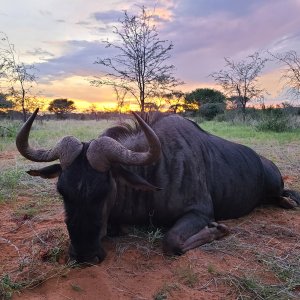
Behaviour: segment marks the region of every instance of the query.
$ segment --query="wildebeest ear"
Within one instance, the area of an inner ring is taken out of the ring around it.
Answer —
[[[59,164],[55,164],[36,170],[31,170],[27,171],[28,174],[32,176],[39,176],[43,178],[48,179],[54,178],[59,176],[62,170],[61,165]]]
[[[125,181],[128,185],[136,189],[146,191],[158,191],[163,189],[153,185],[138,175],[126,169],[121,166],[117,166],[119,167],[114,167],[112,168],[112,172],[113,176]]]

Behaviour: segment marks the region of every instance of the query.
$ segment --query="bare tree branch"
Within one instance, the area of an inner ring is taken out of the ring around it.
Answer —
[[[268,59],[264,58],[261,58],[258,52],[256,52],[249,56],[244,60],[236,62],[229,58],[225,58],[226,65],[224,70],[217,72],[212,73],[211,75],[218,84],[220,84],[228,96],[235,99],[239,102],[242,107],[243,115],[243,119],[245,120],[246,105],[250,101],[254,99],[260,99],[264,97],[265,90],[258,87],[257,80],[258,77],[265,65]]]
[[[174,87],[182,83],[172,75],[174,71],[175,66],[165,64],[165,61],[170,58],[169,52],[173,49],[173,44],[165,40],[160,40],[155,25],[152,25],[152,15],[148,15],[144,7],[142,6],[140,15],[130,16],[125,10],[124,17],[120,22],[120,28],[114,27],[113,32],[117,38],[116,42],[104,41],[106,47],[113,48],[119,54],[111,58],[99,58],[94,62],[110,70],[105,75],[96,78],[90,81],[91,85],[98,86],[106,85],[125,90],[135,98],[140,107],[141,111],[144,111],[145,100],[155,96],[156,91],[163,89],[170,90]]]
[[[23,117],[24,123],[26,120],[26,113],[28,108],[31,101],[34,101],[35,98],[28,95],[36,82],[36,76],[34,72],[37,69],[32,65],[28,65],[20,61],[18,57],[13,44],[9,41],[8,36],[4,33],[0,31],[0,78],[4,79],[5,83],[5,87],[0,85],[0,88],[4,88],[13,99],[16,104],[21,106]]]
[[[278,54],[272,54],[270,51],[269,54],[279,63],[284,65],[283,73],[281,77],[281,78],[284,82],[284,87],[287,88],[287,92],[292,98],[299,99],[300,95],[300,58],[296,51],[291,50],[284,53]]]

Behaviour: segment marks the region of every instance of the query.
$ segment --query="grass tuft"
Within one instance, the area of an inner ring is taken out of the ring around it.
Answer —
[[[72,290],[77,291],[75,292],[80,292],[85,291],[77,284],[71,283],[71,286]]]
[[[193,288],[198,284],[199,280],[198,274],[197,273],[191,264],[188,264],[190,265],[178,267],[175,272],[180,281],[185,285],[191,288]]]
[[[12,296],[14,292],[20,290],[23,286],[23,284],[19,282],[16,282],[13,280],[11,278],[8,274],[4,274],[1,278],[0,276],[0,299],[6,300],[7,299],[11,299]]]
[[[16,190],[24,173],[24,172],[23,168],[16,167],[9,169],[5,170],[0,173],[0,202],[5,202],[14,198]]]
[[[164,283],[162,287],[157,290],[153,296],[153,299],[156,300],[166,300],[173,290],[178,290],[179,288],[177,284],[175,283]]]

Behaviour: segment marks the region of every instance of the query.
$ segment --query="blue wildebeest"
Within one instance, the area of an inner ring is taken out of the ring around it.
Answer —
[[[291,208],[300,204],[300,195],[296,192],[284,189],[282,177],[277,167],[269,160],[260,156],[248,147],[222,139],[206,132],[193,122],[177,115],[155,114],[146,121],[135,113],[136,127],[121,125],[107,129],[98,139],[83,143],[74,137],[68,136],[59,141],[55,147],[49,150],[34,149],[27,143],[32,124],[37,114],[38,108],[19,131],[16,141],[17,148],[24,157],[34,162],[49,162],[59,159],[60,163],[40,169],[27,171],[30,175],[51,178],[58,176],[57,189],[63,198],[66,216],[66,223],[71,242],[69,251],[70,257],[80,262],[96,263],[104,259],[105,253],[101,245],[101,240],[107,233],[107,226],[117,228],[123,224],[153,224],[170,227],[163,240],[163,250],[169,254],[179,254],[203,244],[222,237],[228,233],[228,228],[223,224],[216,223],[216,221],[240,217],[247,214],[262,203],[272,203]]]

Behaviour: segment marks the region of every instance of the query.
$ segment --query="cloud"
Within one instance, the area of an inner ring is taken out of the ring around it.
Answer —
[[[85,26],[92,24],[91,23],[87,21],[79,21],[75,23],[76,25]]]
[[[118,21],[119,19],[123,17],[124,13],[121,11],[114,10],[110,10],[108,11],[100,12],[96,12],[92,14],[92,17],[98,21],[100,21],[104,23],[114,23]]]
[[[52,16],[52,15],[51,11],[47,10],[39,10],[39,13],[43,16]]]
[[[40,56],[44,57],[45,56],[52,57],[55,55],[50,52],[45,50],[44,50],[41,48],[35,48],[32,50],[30,50],[25,53],[33,56],[37,56],[41,57]]]
[[[231,57],[235,59],[240,59],[255,51],[271,48],[274,42],[287,37],[297,36],[300,27],[299,10],[299,2],[291,0],[282,2],[278,0],[272,1],[224,1],[220,0],[212,1],[176,1],[177,5],[173,7],[174,18],[171,22],[165,23],[160,32],[161,37],[166,38],[174,42],[173,60],[184,80],[195,80],[195,78],[204,79],[212,72],[220,69],[224,64],[223,57]]]
[[[247,15],[255,10],[259,6],[261,6],[262,2],[261,0],[242,1],[238,0],[217,0],[211,1],[201,0],[197,1],[191,0],[180,1],[176,0],[175,13],[176,15],[192,17],[206,17],[211,15],[215,15],[220,13],[224,13],[228,14],[232,16],[238,16],[243,17],[241,16]],[[266,0],[263,2],[275,2],[280,0]]]
[[[64,48],[67,49],[65,54],[58,57],[50,58],[45,61],[46,62],[36,64],[35,66],[39,71],[39,76],[42,82],[47,82],[61,78],[66,78],[72,76],[80,76],[84,77],[100,75],[101,70],[100,65],[94,64],[98,57],[104,58],[113,54],[112,50],[104,47],[104,45],[97,41],[78,41],[74,40],[72,41],[68,41],[64,43]]]

